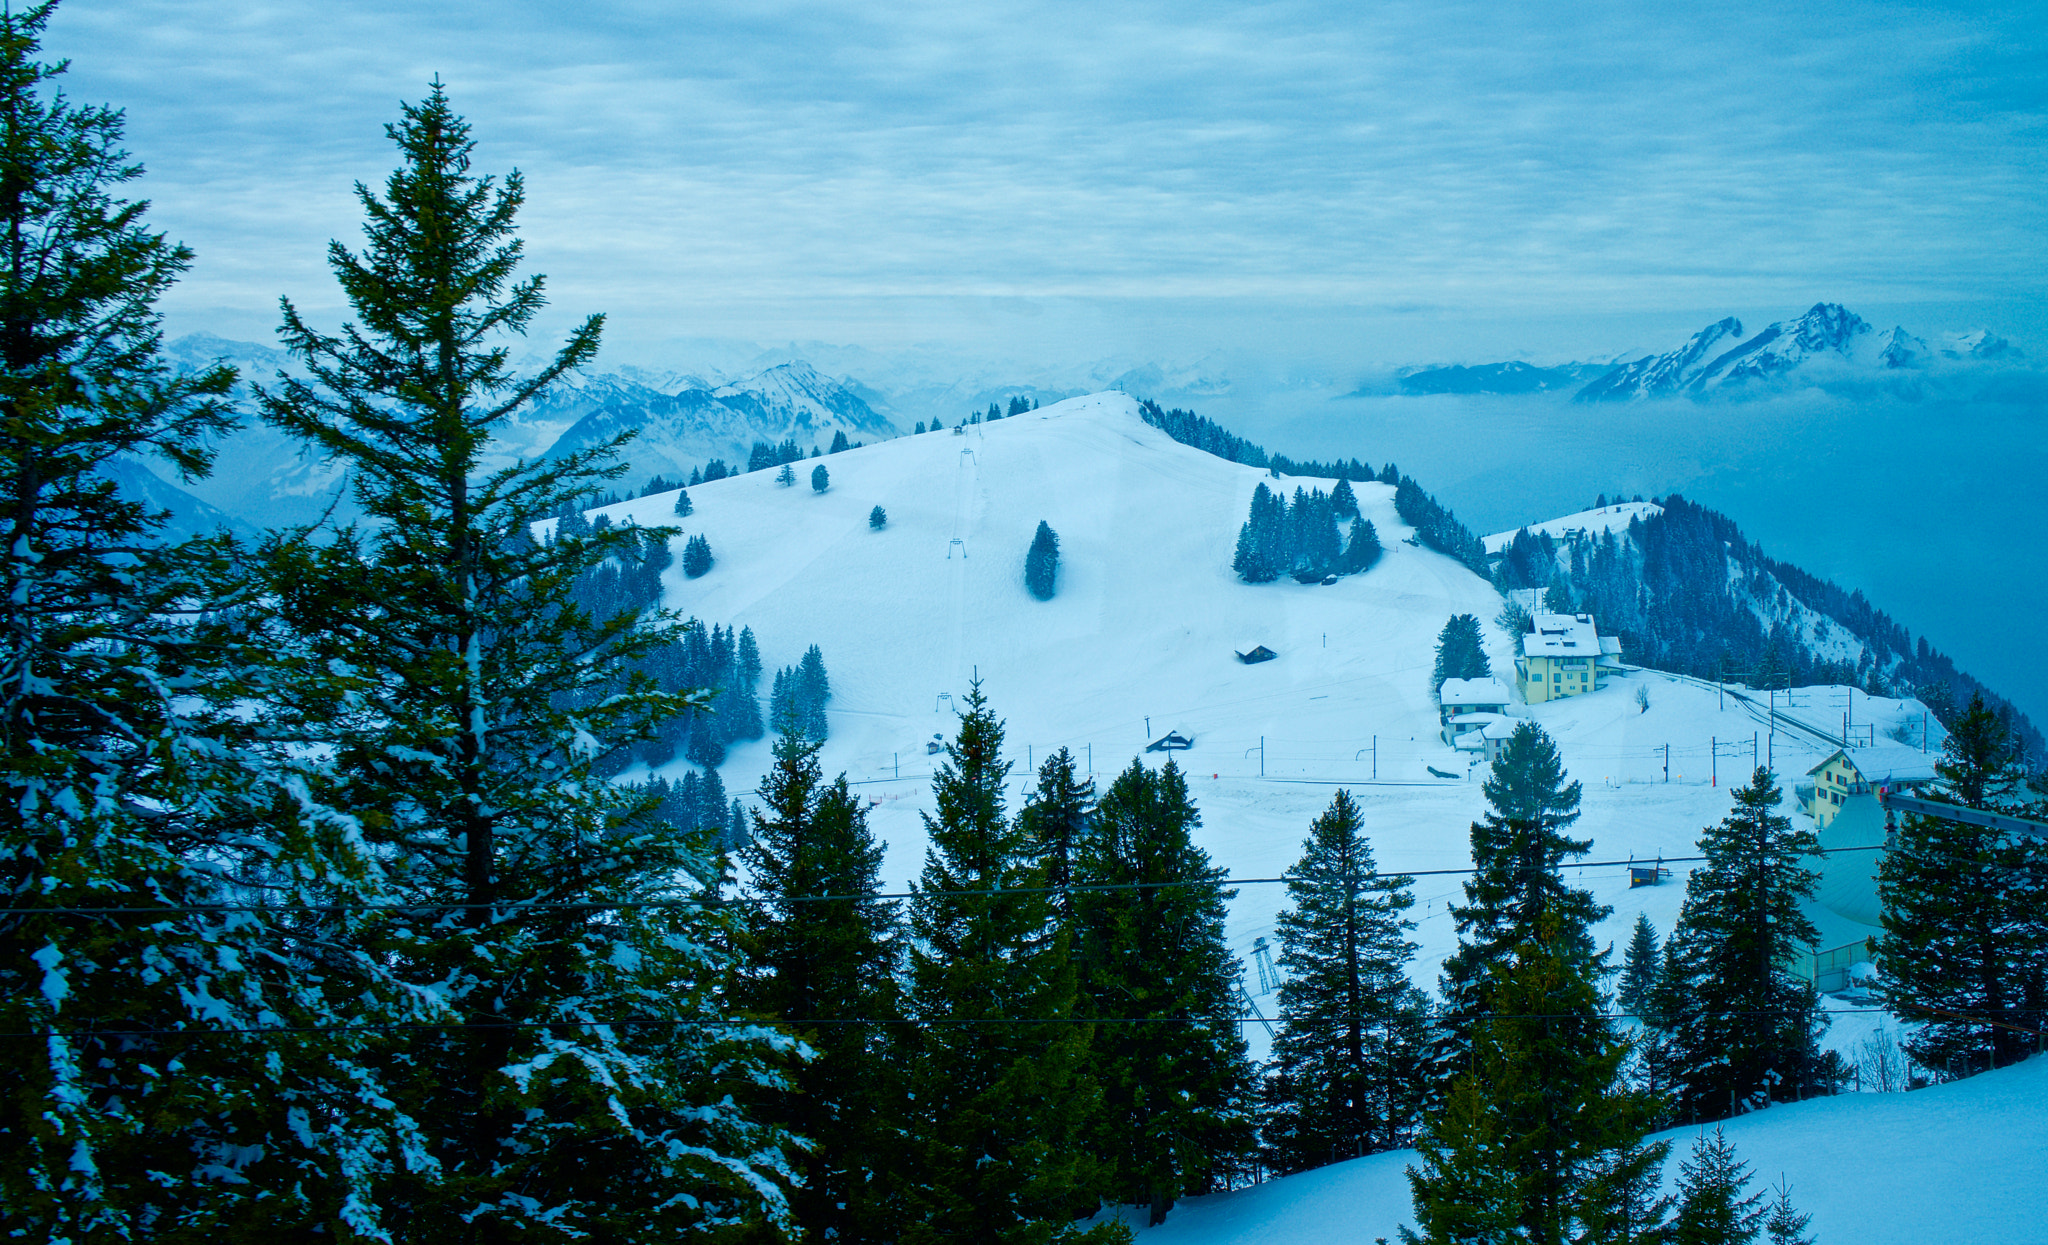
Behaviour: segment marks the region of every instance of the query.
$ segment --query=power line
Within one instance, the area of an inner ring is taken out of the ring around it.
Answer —
[[[98,1028],[1,1032],[0,1039],[91,1039],[184,1038],[316,1034],[475,1031],[512,1031],[559,1028],[708,1028],[857,1026],[930,1028],[972,1026],[1097,1025],[1169,1024],[1191,1026],[1269,1023],[1252,1016],[888,1018],[821,1018],[798,1020],[752,1017],[638,1017],[608,1020],[463,1020],[366,1024],[216,1026],[187,1029],[120,1029]],[[1492,1020],[1637,1019],[1626,1012],[1563,1013],[1476,1013],[1443,1019]],[[1276,1023],[1324,1026],[1371,1022],[1383,1018],[1366,1016],[1331,1016],[1327,1017],[1281,1017]],[[2038,1031],[1987,1018],[1913,1004],[1901,1004],[1963,1020],[2048,1037],[2048,1031]],[[1695,1015],[1720,1017],[1804,1015],[1802,1008],[1716,1010]],[[1829,1015],[1890,1014],[1884,1007],[1830,1009]],[[2018,1017],[2036,1014],[2039,1009],[2013,1009],[2005,1014]]]
[[[1283,875],[1274,877],[1189,879],[1176,881],[1029,887],[1003,887],[873,893],[847,893],[769,897],[749,895],[672,900],[550,902],[503,901],[497,902],[432,901],[284,906],[260,903],[174,906],[65,906],[0,908],[0,918],[41,915],[160,916],[256,913],[279,915],[332,915],[356,912],[400,914],[443,911],[580,912],[707,909],[721,906],[912,900],[922,898],[990,898],[1013,895],[1120,892],[1193,887],[1232,887],[1289,883],[1299,879]],[[1708,856],[1646,856],[1621,859],[1560,863],[1560,870],[1704,862]],[[1360,883],[1442,876],[1461,876],[1480,872],[1479,867],[1382,871],[1354,875]],[[1826,855],[1887,849],[1881,844],[1826,849]]]

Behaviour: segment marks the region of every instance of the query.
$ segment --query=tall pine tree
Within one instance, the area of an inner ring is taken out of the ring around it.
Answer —
[[[1286,883],[1291,907],[1279,914],[1280,1020],[1263,1088],[1269,1110],[1262,1128],[1268,1162],[1285,1173],[1409,1144],[1422,1107],[1421,1074],[1427,1004],[1406,974],[1416,946],[1408,940],[1411,877],[1379,875],[1354,800],[1342,789],[1316,820]]]
[[[1432,676],[1432,692],[1438,690],[1446,680],[1451,678],[1470,679],[1491,677],[1490,665],[1485,654],[1479,620],[1472,614],[1458,614],[1450,617],[1440,633]]]
[[[1556,954],[1594,960],[1589,927],[1609,913],[1589,893],[1566,885],[1559,868],[1567,858],[1585,855],[1591,841],[1569,839],[1564,832],[1579,818],[1580,783],[1567,781],[1556,745],[1532,722],[1519,723],[1493,764],[1483,790],[1491,808],[1470,830],[1475,875],[1463,885],[1467,903],[1452,908],[1459,939],[1458,949],[1445,961],[1439,985],[1444,1004],[1443,1023],[1433,1053],[1440,1079],[1453,1074],[1466,1060],[1470,1019],[1493,1006],[1486,997],[1488,968],[1505,961],[1515,947],[1535,940],[1541,922],[1552,921],[1555,940],[1545,944]]]
[[[1092,1034],[1077,1012],[1078,988],[1068,933],[1057,924],[1027,829],[1004,815],[1003,729],[976,681],[968,690],[958,733],[932,779],[937,813],[924,818],[930,845],[910,909],[909,1016],[920,1025],[909,1063],[910,1175],[904,1194],[905,1243],[1069,1240],[1074,1214],[1092,1208],[1102,1180],[1082,1132],[1097,1110],[1098,1093],[1086,1067]]]
[[[1732,793],[1733,807],[1724,821],[1704,832],[1699,844],[1706,863],[1691,873],[1681,914],[1668,943],[1667,968],[1655,990],[1653,1008],[1663,1031],[1655,1056],[1677,1096],[1677,1107],[1687,1118],[1716,1118],[1767,1105],[1774,1100],[1830,1092],[1841,1076],[1834,1056],[1819,1051],[1818,1038],[1827,1025],[1813,984],[1793,967],[1819,936],[1799,904],[1812,896],[1818,875],[1803,864],[1820,846],[1812,831],[1794,830],[1790,819],[1776,811],[1782,796],[1769,771],[1759,767],[1747,784]]]
[[[1103,1160],[1113,1200],[1148,1203],[1151,1224],[1159,1224],[1178,1197],[1210,1192],[1233,1159],[1250,1152],[1252,1139],[1251,1073],[1234,1003],[1241,969],[1223,941],[1226,900],[1235,894],[1217,885],[1224,875],[1191,840],[1200,819],[1179,768],[1170,760],[1156,773],[1137,760],[1113,781],[1088,823],[1075,864],[1074,905],[1085,971],[1082,983],[1098,1025],[1091,1060],[1102,1098],[1088,1141]]]
[[[789,1068],[787,1090],[770,1096],[772,1118],[806,1144],[795,1160],[803,1181],[792,1191],[792,1208],[806,1240],[849,1242],[891,1240],[896,1193],[891,1157],[901,1150],[895,1122],[903,1098],[894,1021],[900,1013],[899,948],[893,904],[877,899],[883,851],[867,828],[865,810],[842,777],[825,785],[816,759],[820,746],[787,721],[774,747],[775,764],[759,787],[763,808],[753,813],[752,844],[738,853],[748,867],[747,970],[740,997],[752,1011],[785,1024],[812,1052]]]
[[[1075,757],[1064,745],[1049,755],[1039,766],[1037,788],[1018,815],[1034,854],[1045,872],[1046,885],[1051,888],[1056,915],[1063,921],[1072,920],[1073,898],[1070,888],[1075,880],[1075,867],[1096,806],[1093,780],[1077,774]]]
[[[1418,1148],[1422,1164],[1409,1172],[1420,1236],[1404,1231],[1404,1240],[1454,1245],[1475,1241],[1525,1241],[1537,1245],[1654,1239],[1664,1207],[1655,1190],[1668,1145],[1643,1142],[1657,1103],[1648,1095],[1626,1086],[1620,1073],[1630,1045],[1616,1036],[1604,1014],[1593,962],[1561,918],[1546,912],[1530,939],[1488,966],[1485,991],[1494,1008],[1472,1025],[1470,1050],[1441,1111],[1432,1113]]]
[[[1924,1065],[1951,1077],[2008,1065],[2039,1048],[2025,1029],[2041,1029],[2048,1020],[2048,843],[2038,840],[2013,841],[1998,831],[1949,820],[1909,814],[1901,818],[1895,846],[1883,856],[1879,877],[1885,932],[1881,946],[1888,1006],[1917,1027],[1906,1048]],[[1944,742],[1933,798],[1973,808],[2014,812],[2025,810],[2022,753],[2008,726],[1976,696]]]
[[[377,862],[349,817],[311,795],[305,755],[249,707],[277,672],[264,638],[246,629],[249,593],[226,540],[165,545],[160,514],[115,487],[127,456],[153,459],[195,479],[211,466],[209,442],[234,426],[224,397],[236,378],[224,365],[178,375],[161,359],[157,301],[189,266],[192,252],[147,227],[144,202],[122,198],[142,172],[122,148],[123,114],[66,100],[55,84],[65,66],[37,60],[54,4],[0,10],[0,517],[8,529],[0,566],[0,828],[0,1050],[10,1081],[0,1116],[0,1237],[49,1241],[258,1239],[308,1231],[373,1235],[390,1226],[375,1200],[375,1178],[417,1136],[375,1085],[366,1026],[437,1019],[432,1003],[398,991],[378,960],[355,945],[361,913],[316,909],[385,898]]]
[[[550,461],[486,470],[495,433],[550,384],[595,354],[602,319],[585,320],[537,374],[514,377],[505,338],[523,332],[543,305],[540,278],[516,278],[522,181],[472,175],[473,139],[438,83],[388,131],[403,159],[380,193],[358,186],[368,244],[360,254],[333,243],[328,260],[358,321],[332,336],[313,329],[287,301],[281,336],[304,370],[259,395],[270,423],[347,466],[372,530],[288,534],[270,552],[274,599],[299,668],[317,673],[271,707],[330,759],[329,798],[358,812],[411,916],[388,922],[380,952],[421,989],[451,1001],[462,1025],[390,1038],[385,1091],[431,1130],[427,1153],[393,1174],[387,1196],[420,1240],[661,1239],[733,1218],[779,1213],[776,1135],[734,1106],[733,1089],[764,1077],[765,1032],[699,1022],[721,1016],[730,964],[718,918],[695,905],[719,867],[707,843],[657,819],[653,798],[600,780],[596,760],[689,704],[629,671],[674,628],[629,610],[596,619],[573,599],[577,578],[634,541],[623,528],[539,543],[530,529],[621,472],[614,441]]]

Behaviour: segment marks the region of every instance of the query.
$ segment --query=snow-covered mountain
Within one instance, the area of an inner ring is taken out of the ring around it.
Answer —
[[[1731,316],[1703,328],[1677,349],[1627,362],[1586,385],[1576,396],[1577,401],[1633,400],[1686,394],[1695,396],[1754,383],[1784,379],[1803,372],[1886,371],[1922,367],[1935,360],[1970,361],[2017,358],[2018,352],[2003,339],[1985,330],[1942,335],[1934,348],[1901,326],[1877,334],[1860,316],[1838,304],[1822,302],[1794,319],[1776,322],[1744,340],[1742,323]]]
[[[1693,335],[1685,345],[1670,353],[1645,357],[1624,365],[1586,385],[1576,396],[1581,401],[1637,398],[1666,395],[1682,390],[1701,367],[1724,342],[1739,337],[1743,330],[1739,320],[1729,317],[1711,324]]]
[[[713,457],[744,467],[752,443],[792,440],[802,449],[827,449],[838,432],[852,441],[873,441],[896,434],[895,426],[843,381],[826,377],[801,360],[781,364],[734,382],[708,387],[692,378],[661,378],[653,386],[616,374],[590,378],[574,387],[563,386],[536,405],[540,412],[557,418],[569,412],[581,412],[545,452],[552,458],[600,444],[625,431],[636,434],[626,456],[631,468],[619,483],[626,489],[638,489],[657,475],[681,479]]]

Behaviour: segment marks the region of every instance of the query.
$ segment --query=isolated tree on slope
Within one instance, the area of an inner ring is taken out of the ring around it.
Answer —
[[[1772,1100],[1829,1092],[1839,1076],[1833,1056],[1823,1056],[1817,1041],[1827,1024],[1813,984],[1792,969],[1819,937],[1799,903],[1812,897],[1817,875],[1802,863],[1820,847],[1811,831],[1794,831],[1790,819],[1775,811],[1782,795],[1768,770],[1759,768],[1747,784],[1733,792],[1733,808],[1721,823],[1704,831],[1699,847],[1707,862],[1690,874],[1680,917],[1669,940],[1665,969],[1652,1005],[1664,1034],[1657,1057],[1675,1087],[1682,1115],[1710,1119],[1769,1104]]]
[[[750,845],[738,853],[747,865],[749,895],[757,900],[746,916],[747,971],[739,995],[749,1010],[781,1021],[815,1053],[791,1062],[788,1090],[767,1096],[774,1121],[809,1144],[795,1159],[804,1181],[791,1192],[796,1219],[812,1240],[886,1240],[892,1231],[892,1157],[898,1149],[895,1117],[902,1099],[896,1029],[885,1022],[900,1013],[899,948],[893,904],[877,900],[883,851],[868,829],[865,810],[841,778],[825,785],[816,758],[821,744],[806,737],[795,721],[785,721],[774,747],[775,764],[760,786],[763,808],[754,814]]]
[[[2038,1028],[2048,1005],[2048,844],[1962,823],[1910,814],[1900,818],[1896,849],[1884,854],[1879,877],[1885,932],[1881,946],[1888,1006],[1901,1018],[1919,1025],[1906,1047],[1924,1066],[1960,1074],[2014,1063],[2036,1049],[2033,1038],[1996,1023]],[[2016,812],[2025,809],[2021,750],[2008,725],[1986,707],[1980,694],[1956,721],[1938,762],[1935,798],[1973,808]]]
[[[1003,730],[976,681],[968,692],[959,731],[932,779],[937,813],[924,818],[930,846],[910,907],[909,1017],[922,1023],[909,1063],[908,1130],[912,1172],[905,1189],[906,1241],[915,1244],[961,1241],[1043,1242],[1075,1239],[1071,1219],[1093,1204],[1100,1179],[1082,1131],[1096,1110],[1097,1093],[1088,1071],[1089,1026],[1077,1022],[1078,989],[1067,933],[1058,927],[1026,829],[1004,816]]]
[[[829,473],[824,465],[820,464],[814,467],[810,477],[810,482],[814,492],[823,493],[829,488]]]
[[[1283,980],[1279,994],[1279,1025],[1266,1075],[1267,1116],[1262,1128],[1269,1163],[1288,1173],[1407,1144],[1421,1109],[1420,1083],[1427,1005],[1406,974],[1416,946],[1407,940],[1412,878],[1378,874],[1356,803],[1341,789],[1311,827],[1300,858],[1288,872],[1289,907],[1277,919]]]
[[[161,515],[121,495],[106,473],[121,455],[156,457],[191,479],[207,474],[211,441],[235,426],[224,399],[236,377],[226,366],[178,375],[161,360],[157,301],[189,266],[192,253],[145,225],[146,204],[119,198],[142,173],[122,149],[123,115],[66,101],[53,84],[64,66],[37,61],[52,4],[0,11],[0,508],[7,531],[0,563],[0,901],[0,1052],[9,1080],[0,1118],[0,1237],[40,1240],[197,1240],[288,1235],[312,1221],[369,1236],[382,1228],[369,1183],[412,1136],[403,1115],[363,1087],[370,1034],[352,1025],[432,1019],[431,1007],[402,1006],[376,963],[348,946],[358,918],[179,910],[264,899],[286,910],[382,899],[376,863],[347,818],[310,796],[303,766],[247,705],[275,672],[262,638],[243,629],[249,599],[226,540],[164,546]],[[144,916],[60,914],[75,907],[160,909]],[[258,1030],[281,1026],[316,1029],[289,1042]],[[195,609],[225,610],[220,626],[191,622]]]
[[[543,463],[484,470],[495,432],[549,384],[596,353],[601,318],[585,320],[538,374],[514,379],[500,335],[524,331],[543,304],[539,278],[515,280],[522,181],[472,176],[470,132],[438,86],[387,130],[404,157],[381,194],[359,186],[368,245],[360,255],[334,243],[329,261],[359,321],[334,337],[313,330],[287,301],[281,335],[305,371],[259,396],[269,422],[347,465],[373,530],[290,534],[271,553],[276,597],[305,669],[335,672],[341,686],[316,685],[274,708],[332,754],[331,798],[360,813],[406,904],[455,908],[443,919],[393,921],[381,950],[410,978],[453,1002],[464,1028],[409,1033],[384,1068],[389,1094],[432,1130],[426,1158],[392,1174],[390,1194],[417,1238],[599,1235],[641,1241],[778,1210],[776,1136],[732,1105],[732,1087],[764,1077],[764,1033],[692,1022],[723,1016],[715,988],[731,970],[719,922],[693,904],[718,866],[701,841],[653,817],[654,801],[596,777],[596,758],[692,703],[625,672],[675,630],[662,617],[593,619],[570,596],[576,578],[633,539],[621,528],[541,544],[528,537],[531,524],[620,473],[616,441]],[[616,1028],[604,1023],[624,1014],[652,1022]]]
[[[1120,1021],[1096,1029],[1091,1065],[1102,1095],[1089,1141],[1105,1162],[1112,1200],[1150,1203],[1150,1223],[1159,1224],[1178,1197],[1210,1192],[1224,1163],[1252,1149],[1251,1071],[1234,1004],[1240,969],[1224,941],[1225,903],[1234,894],[1215,884],[1225,875],[1191,839],[1200,819],[1179,768],[1170,760],[1156,773],[1137,761],[1115,779],[1088,821],[1075,863],[1074,909],[1084,967],[1082,985],[1094,1014]]]
[[[1058,538],[1047,522],[1040,520],[1025,560],[1025,584],[1032,595],[1040,600],[1050,600],[1055,593],[1059,558]]]

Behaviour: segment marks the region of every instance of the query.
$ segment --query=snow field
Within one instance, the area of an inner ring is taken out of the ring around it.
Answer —
[[[1910,1093],[1854,1094],[1772,1107],[1722,1124],[1752,1174],[1751,1192],[1788,1181],[1795,1206],[1813,1216],[1809,1231],[1821,1245],[1921,1245],[1935,1241],[2020,1245],[2048,1241],[2048,1058],[2038,1057],[2014,1067]],[[1183,1200],[1160,1227],[1147,1229],[1143,1212],[1124,1213],[1142,1245],[1369,1245],[1412,1223],[1406,1168],[1417,1159],[1413,1151],[1394,1151],[1345,1162],[1238,1191]],[[1673,1143],[1665,1183],[1675,1189],[1678,1165],[1699,1130],[1688,1126],[1656,1135]]]
[[[872,802],[871,825],[888,847],[885,884],[902,890],[922,866],[933,735],[952,738],[956,709],[977,670],[994,711],[1006,721],[1013,811],[1033,782],[1028,765],[1067,745],[1103,786],[1151,741],[1176,728],[1196,742],[1177,757],[1205,819],[1197,841],[1237,879],[1277,878],[1297,857],[1309,823],[1342,784],[1360,799],[1377,859],[1387,870],[1453,870],[1469,866],[1468,824],[1483,812],[1483,765],[1443,744],[1428,684],[1438,632],[1453,612],[1479,616],[1495,673],[1512,681],[1512,639],[1491,623],[1503,601],[1490,585],[1450,559],[1407,543],[1387,485],[1353,486],[1387,551],[1377,567],[1329,586],[1240,584],[1228,567],[1255,486],[1333,488],[1334,481],[1283,479],[1182,446],[1140,420],[1134,400],[1113,392],[1075,399],[968,430],[901,438],[826,457],[832,488],[780,487],[765,470],[692,488],[693,516],[675,520],[672,493],[623,502],[607,514],[708,536],[718,562],[701,580],[670,570],[665,604],[689,616],[754,628],[770,671],[819,643],[833,683],[825,773],[844,772]],[[1518,709],[1550,732],[1586,793],[1576,836],[1594,840],[1589,861],[1694,856],[1698,832],[1728,812],[1727,784],[1747,778],[1752,737],[1775,761],[1785,790],[1827,751],[1816,736],[1781,728],[1771,744],[1766,713],[1699,681],[1636,671],[1589,695]],[[1683,895],[1684,864],[1665,885],[1630,890],[1626,864],[1572,870],[1575,880],[1615,909],[1595,937],[1622,946],[1639,910],[1668,933]],[[1461,897],[1458,875],[1420,875],[1414,885],[1418,983],[1428,989],[1456,940],[1445,904]],[[1228,938],[1248,966],[1253,938],[1271,938],[1284,887],[1246,883],[1232,902]],[[1059,594],[1039,603],[1022,586],[1023,556],[1040,518],[1061,537]],[[722,769],[728,791],[747,792],[770,764],[769,740],[737,746]],[[1884,731],[1919,714],[1918,705],[1856,696],[1855,717]],[[1846,689],[1802,689],[1807,715],[1824,724]],[[1263,642],[1279,659],[1246,667],[1233,654]],[[871,531],[866,517],[879,503],[889,525]]]

